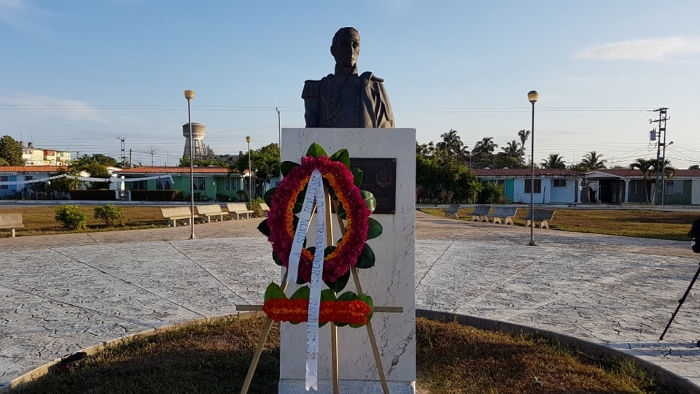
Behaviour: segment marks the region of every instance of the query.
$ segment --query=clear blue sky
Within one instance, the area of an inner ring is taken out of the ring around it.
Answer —
[[[329,48],[333,33],[342,26],[355,26],[362,37],[359,71],[371,71],[384,79],[399,127],[416,127],[418,142],[439,141],[442,133],[454,128],[470,148],[483,137],[493,137],[499,148],[517,137],[517,130],[530,128],[529,90],[539,90],[541,100],[536,104],[535,161],[558,152],[568,164],[594,149],[605,156],[609,164],[626,165],[639,157],[654,158],[657,150],[649,144],[651,108],[669,107],[667,156],[678,169],[700,161],[700,1],[593,0],[473,1],[463,0],[251,1],[113,0],[0,0],[0,45],[2,49],[0,103],[1,134],[32,142],[38,147],[120,156],[120,136],[133,152],[133,161],[150,165],[153,150],[155,165],[175,164],[185,146],[180,126],[188,121],[183,89],[195,89],[191,118],[207,126],[206,142],[218,155],[246,150],[245,136],[251,135],[253,149],[278,141],[276,106],[280,108],[282,127],[304,127],[301,91],[305,79],[318,79],[334,70]]]

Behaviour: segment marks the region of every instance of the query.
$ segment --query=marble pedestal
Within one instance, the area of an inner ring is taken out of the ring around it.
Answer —
[[[403,307],[403,313],[375,313],[372,324],[391,394],[415,393],[416,362],[415,335],[414,231],[415,225],[415,129],[316,129],[312,128],[286,129],[282,130],[282,160],[298,162],[313,142],[320,144],[329,155],[343,148],[348,150],[351,158],[396,158],[396,197],[395,214],[375,214],[371,216],[382,224],[383,232],[381,236],[368,242],[376,254],[376,265],[369,269],[358,270],[363,291],[372,297],[375,305]],[[338,333],[340,393],[383,393],[366,328],[339,327]],[[279,393],[304,393],[306,334],[306,325],[281,324],[281,344]],[[329,324],[320,329],[318,373],[319,379],[319,392],[332,393],[331,353]],[[344,290],[355,291],[352,278]]]

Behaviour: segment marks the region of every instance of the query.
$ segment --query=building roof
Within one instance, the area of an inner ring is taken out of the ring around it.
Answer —
[[[583,172],[577,172],[566,169],[535,169],[535,176],[540,177],[577,177],[598,178],[639,178],[643,176],[640,170],[636,169],[601,169],[593,171]],[[516,177],[521,178],[531,176],[531,169],[526,168],[524,169],[474,169],[476,176],[480,178],[485,177]],[[700,178],[700,170],[675,169],[674,178]]]
[[[120,175],[139,174],[185,174],[190,172],[190,167],[163,167],[165,166],[157,167],[143,166],[128,169],[124,169],[119,172]],[[229,168],[225,167],[193,167],[193,173],[200,174],[229,174]],[[234,171],[235,174],[240,174],[240,171]]]
[[[62,171],[67,171],[69,167],[63,166],[31,165],[25,166],[0,166],[0,172],[14,172],[21,173],[40,172],[45,173]]]
[[[530,176],[532,172],[529,168],[522,169],[473,169],[477,177],[523,177]],[[535,176],[540,177],[572,177],[581,176],[580,174],[566,169],[535,169]]]

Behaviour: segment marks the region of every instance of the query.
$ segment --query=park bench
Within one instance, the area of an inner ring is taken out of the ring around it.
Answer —
[[[498,223],[509,224],[513,225],[513,218],[516,214],[518,209],[517,207],[495,207],[493,214],[487,215],[490,219],[491,217],[494,224]]]
[[[460,204],[451,204],[445,211],[445,217],[457,219],[459,218],[457,213],[460,208]]]
[[[264,202],[259,204],[260,206],[261,212],[262,210],[262,215],[265,217],[267,217],[270,209],[268,205]]]
[[[540,228],[549,228],[548,222],[552,220],[555,210],[545,209],[534,209],[534,215],[531,215],[530,210],[526,216],[526,227],[530,226],[533,220],[536,227],[536,222],[540,221]]]
[[[23,223],[22,214],[20,213],[0,213],[0,229],[11,229],[11,237],[15,238],[15,229],[24,227]]]
[[[165,219],[169,220],[169,224],[171,223],[173,227],[177,227],[177,220],[187,220],[188,225],[191,218],[191,212],[189,207],[181,206],[177,207],[162,207],[161,210],[162,215]]]
[[[246,204],[244,203],[227,203],[227,210],[228,210],[231,217],[236,216],[236,219],[240,219],[241,214],[246,214],[246,218],[250,218],[250,214],[254,213],[254,211],[250,210],[248,210]]]
[[[473,221],[482,222],[489,222],[488,218],[487,216],[491,208],[491,206],[485,205],[476,205],[473,210],[471,217],[472,222]]]
[[[196,205],[196,209],[198,214],[204,219],[206,219],[207,223],[211,222],[211,217],[219,217],[219,221],[223,221],[223,218],[226,213],[221,210],[221,206],[218,204],[209,204],[207,205]]]

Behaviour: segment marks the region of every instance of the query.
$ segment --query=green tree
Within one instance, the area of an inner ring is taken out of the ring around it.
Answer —
[[[461,139],[456,130],[451,129],[447,132],[441,134],[442,141],[437,143],[436,147],[440,150],[446,151],[450,155],[454,156],[458,156],[462,153],[462,149],[464,145]]]
[[[279,176],[280,172],[280,152],[278,144],[274,143],[264,146],[257,150],[250,150],[250,157],[251,163],[256,177],[267,181],[272,178]],[[233,167],[241,172],[245,171],[248,167],[248,153],[240,156]]]
[[[557,154],[549,154],[548,159],[543,159],[540,167],[544,169],[566,169],[566,165],[561,155]]]
[[[0,164],[3,165],[18,166],[22,166],[25,164],[22,158],[22,148],[21,144],[10,136],[6,135],[0,138]]]
[[[603,155],[599,154],[595,151],[592,151],[585,154],[580,164],[584,168],[588,170],[606,169],[606,164],[607,160],[603,159]]]
[[[471,152],[472,158],[472,167],[477,168],[482,168],[489,167],[493,166],[493,153],[498,146],[498,145],[493,142],[493,137],[485,137],[481,139],[483,140],[477,142]]]
[[[647,203],[650,203],[651,181],[652,175],[654,171],[656,160],[650,159],[639,158],[634,162],[629,165],[629,169],[637,169],[642,172],[643,176],[643,182],[645,198]]]

